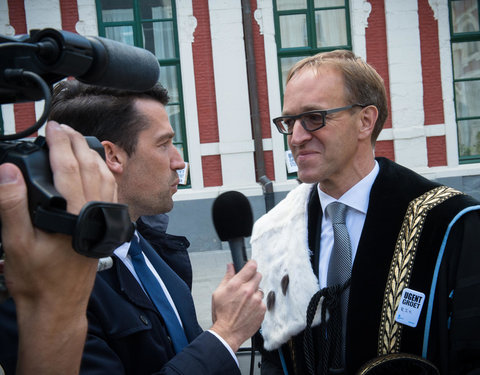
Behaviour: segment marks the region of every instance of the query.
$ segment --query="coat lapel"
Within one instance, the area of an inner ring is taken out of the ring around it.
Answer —
[[[155,307],[148,297],[144,292],[141,287],[137,281],[121,260],[115,257],[115,265],[111,271],[116,273],[117,278],[120,286],[120,289],[132,303],[142,308],[151,310],[156,312],[157,311]],[[110,270],[107,270],[102,272],[101,276],[105,277]],[[114,282],[112,280],[110,283]]]
[[[173,300],[182,321],[188,341],[190,342],[194,339],[202,332],[197,320],[195,309],[192,297],[189,289],[187,285],[163,260],[143,237],[139,235],[142,249],[158,273],[165,284]]]

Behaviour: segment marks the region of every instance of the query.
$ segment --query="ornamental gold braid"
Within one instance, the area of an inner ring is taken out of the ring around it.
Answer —
[[[380,323],[377,354],[380,355],[390,354],[399,352],[403,325],[395,321],[395,314],[400,302],[401,296],[404,289],[409,286],[410,279],[419,240],[427,214],[429,210],[451,197],[462,193],[454,189],[445,186],[441,186],[427,192],[409,203],[396,243],[385,291]]]
[[[291,352],[291,356],[294,369],[294,374],[297,375],[298,373],[297,367],[296,356],[295,346],[292,338],[288,341],[290,352]]]

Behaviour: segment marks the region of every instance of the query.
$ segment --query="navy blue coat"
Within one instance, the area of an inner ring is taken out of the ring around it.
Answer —
[[[183,323],[189,344],[181,353],[175,355],[162,318],[145,294],[131,273],[119,259],[115,257],[113,267],[98,273],[87,311],[89,325],[88,334],[81,367],[81,374],[216,374],[240,374],[238,367],[228,350],[215,336],[208,332],[203,332],[197,321],[191,293],[191,268],[186,248],[189,242],[182,237],[171,236],[157,231],[144,232],[158,250],[160,257],[153,255],[156,251],[141,237],[142,247],[169,290]],[[11,301],[0,308],[0,362],[7,374],[14,374],[17,340],[13,304]],[[187,278],[186,282],[180,278],[178,273]]]

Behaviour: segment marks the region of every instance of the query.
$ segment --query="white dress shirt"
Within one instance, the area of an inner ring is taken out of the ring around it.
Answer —
[[[128,254],[128,251],[130,247],[130,242],[126,242],[117,248],[114,253],[124,264],[129,270],[135,278],[144,291],[145,293],[145,290],[134,268],[131,258]],[[163,291],[166,296],[168,301],[172,307],[178,320],[183,328],[183,324],[177,310],[172,298],[166,287],[164,283],[151,263],[142,251],[146,263],[148,267],[155,277],[159,283]],[[136,231],[135,234],[138,240],[138,234]]]
[[[369,202],[370,191],[379,171],[379,167],[376,160],[375,165],[371,172],[349,190],[337,200],[347,206],[346,215],[346,225],[349,233],[352,249],[352,266],[356,253],[360,237],[365,220]],[[338,201],[322,191],[317,187],[320,201],[323,213],[323,218],[321,228],[321,234],[319,264],[319,288],[327,287],[327,278],[329,262],[333,247],[334,238],[331,218],[327,213],[325,209],[330,203]]]

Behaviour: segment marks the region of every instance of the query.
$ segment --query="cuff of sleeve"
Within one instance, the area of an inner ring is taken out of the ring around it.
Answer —
[[[235,354],[231,348],[225,340],[215,332],[211,330],[208,330],[208,332],[215,336],[227,349],[235,361],[238,367],[239,367],[239,363],[237,358]]]

